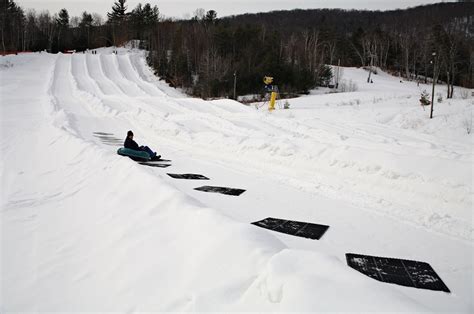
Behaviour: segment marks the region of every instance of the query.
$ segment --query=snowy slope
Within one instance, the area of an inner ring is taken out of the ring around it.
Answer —
[[[269,113],[228,100],[206,101],[187,97],[156,79],[145,64],[143,52],[120,49],[118,56],[104,48],[97,54],[52,55],[36,54],[2,57],[0,75],[1,111],[1,311],[229,311],[419,311],[472,312],[472,266],[472,136],[465,131],[472,113],[473,98],[446,100],[436,105],[434,120],[418,105],[419,91],[430,87],[404,82],[381,72],[373,77],[374,84],[364,84],[367,73],[359,69],[344,69],[344,79],[356,82],[359,90],[351,93],[308,96],[290,100],[291,109]],[[420,260],[430,263],[453,293],[449,294],[378,283],[346,266],[344,254],[349,252]],[[121,139],[129,129],[133,129],[137,141],[155,148],[173,163],[166,169],[143,167],[114,153],[118,147],[102,141],[94,132],[108,132]],[[332,226],[319,242],[273,233],[248,224],[270,216],[326,224]],[[192,188],[206,184],[248,189],[241,197],[234,197],[198,192]],[[172,180],[166,173],[200,173],[212,179],[207,182]]]

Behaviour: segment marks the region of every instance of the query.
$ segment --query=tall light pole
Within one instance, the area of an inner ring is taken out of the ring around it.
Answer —
[[[433,76],[432,95],[431,106],[430,119],[434,118],[433,117],[433,111],[434,101],[435,85],[437,80],[437,76],[438,76],[436,67],[437,65],[437,56],[436,52],[434,52],[432,53],[433,59]]]

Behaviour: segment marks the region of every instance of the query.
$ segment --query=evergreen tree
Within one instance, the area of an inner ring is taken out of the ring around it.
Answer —
[[[119,0],[114,3],[112,8],[112,12],[107,13],[108,19],[108,23],[111,27],[112,42],[114,46],[123,43],[129,39],[128,35],[128,31],[126,23],[128,22],[128,18],[129,14],[126,13],[127,7],[125,4],[127,0]]]
[[[82,14],[81,20],[79,24],[79,27],[82,28],[91,27],[93,22],[93,19],[91,14],[85,11]]]
[[[138,39],[143,39],[148,36],[153,27],[158,23],[159,19],[159,11],[157,6],[152,7],[148,2],[144,7],[140,2],[132,11],[129,16],[129,20],[134,30],[134,35]]]
[[[25,24],[25,17],[23,9],[16,4],[13,0],[0,0],[0,33],[2,44],[2,49],[5,53],[8,50],[22,50],[20,35],[23,31]]]
[[[207,11],[205,16],[204,19],[205,23],[206,22],[215,24],[217,21],[217,12],[214,10],[211,10]]]
[[[56,20],[58,25],[61,28],[59,29],[64,29],[69,27],[69,16],[68,11],[64,8],[62,9],[61,9]]]
[[[114,4],[112,8],[112,12],[107,13],[108,19],[109,22],[114,23],[121,23],[125,21],[127,17],[127,12],[126,14],[127,6],[125,5],[126,1],[127,0],[117,0]]]
[[[327,87],[330,83],[330,82],[333,77],[333,75],[331,67],[323,64],[324,65],[321,65],[317,71],[317,82],[316,82],[319,86],[323,86]]]
[[[145,27],[150,27],[158,23],[159,19],[159,10],[157,6],[152,7],[148,2],[143,8],[143,19]]]
[[[141,39],[143,30],[144,28],[144,17],[143,8],[141,3],[139,3],[131,12],[129,17],[129,21],[131,24],[134,30],[134,35],[138,38],[136,39]]]
[[[82,14],[81,19],[79,23],[80,33],[80,40],[79,38],[81,48],[83,49],[87,49],[91,48],[90,43],[90,36],[93,20],[92,15],[85,11]]]
[[[58,51],[62,51],[66,49],[65,38],[67,41],[67,34],[69,27],[69,16],[68,11],[64,8],[62,9],[61,9],[56,19],[57,29],[58,27],[57,36],[57,49]]]

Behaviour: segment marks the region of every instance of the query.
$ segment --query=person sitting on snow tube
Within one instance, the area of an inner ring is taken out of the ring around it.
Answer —
[[[139,146],[133,139],[134,134],[130,129],[127,133],[127,136],[124,142],[124,147],[130,149],[139,151],[143,151],[148,153],[152,159],[158,159],[162,156],[160,155],[157,156],[156,152],[154,152],[147,146]]]

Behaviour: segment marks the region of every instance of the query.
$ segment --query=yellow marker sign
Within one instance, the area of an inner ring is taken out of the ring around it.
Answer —
[[[271,91],[271,96],[268,109],[271,111],[275,109],[275,104],[277,96],[277,93],[272,85],[274,78],[269,76],[265,76],[263,79],[263,81],[266,86],[267,93],[269,91]]]
[[[263,82],[266,84],[264,85],[268,85],[272,83],[273,81],[273,77],[265,76],[263,80]]]

